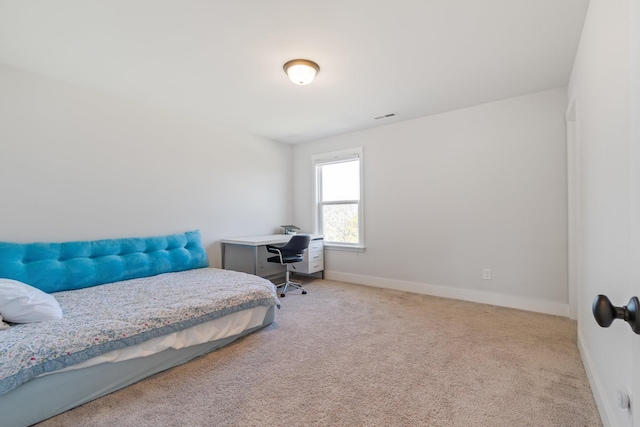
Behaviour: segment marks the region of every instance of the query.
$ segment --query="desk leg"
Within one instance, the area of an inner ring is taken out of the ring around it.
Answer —
[[[225,249],[226,245],[223,243],[221,243],[221,268],[224,269],[225,269],[225,263],[226,265],[225,258]]]
[[[257,275],[258,256],[258,246],[255,246],[254,249],[254,259],[253,274],[256,275]]]

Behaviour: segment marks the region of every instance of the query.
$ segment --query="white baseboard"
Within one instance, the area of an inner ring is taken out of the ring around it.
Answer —
[[[420,283],[368,276],[325,270],[323,275],[326,279],[358,284],[442,297],[493,305],[567,317],[570,312],[568,304],[516,297],[502,294],[473,290]]]
[[[604,427],[612,427],[617,426],[615,417],[609,401],[605,397],[604,388],[599,378],[597,371],[594,367],[593,360],[590,354],[586,350],[583,345],[584,340],[580,331],[578,331],[578,347],[594,398],[603,423]]]

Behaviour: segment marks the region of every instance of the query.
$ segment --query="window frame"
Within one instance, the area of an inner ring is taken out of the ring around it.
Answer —
[[[363,252],[365,248],[364,241],[364,168],[363,151],[362,147],[319,154],[312,156],[313,185],[314,186],[313,197],[313,215],[314,233],[324,235],[323,228],[323,207],[333,205],[349,205],[356,204],[358,212],[358,243],[350,243],[330,242],[325,240],[324,247],[328,249]],[[318,167],[327,165],[351,161],[358,160],[359,166],[359,200],[322,201],[322,169]]]

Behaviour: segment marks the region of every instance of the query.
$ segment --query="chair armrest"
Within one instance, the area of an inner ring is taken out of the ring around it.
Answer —
[[[282,253],[279,246],[267,245],[266,247],[267,251],[271,253],[278,254],[278,255],[280,259],[280,264],[284,265],[282,254]]]
[[[278,253],[280,252],[280,248],[285,245],[266,245],[266,250],[271,253]]]

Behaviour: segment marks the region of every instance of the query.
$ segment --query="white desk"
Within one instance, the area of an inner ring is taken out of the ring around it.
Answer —
[[[242,237],[221,239],[222,268],[249,273],[263,277],[271,277],[282,275],[285,267],[277,263],[268,263],[267,258],[274,255],[266,251],[266,245],[287,243],[293,235],[276,234],[272,235]],[[305,254],[302,262],[293,264],[296,272],[304,274],[322,273],[324,269],[323,235],[312,235],[309,247]]]

